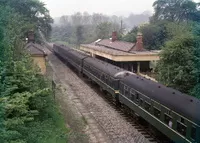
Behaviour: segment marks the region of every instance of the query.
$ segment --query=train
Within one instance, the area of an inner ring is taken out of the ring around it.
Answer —
[[[80,52],[72,48],[63,45],[53,44],[53,53],[65,63],[70,64],[78,73],[86,76],[101,87],[101,88],[109,93],[115,100],[117,104],[124,105],[126,106],[136,114],[145,120],[151,125],[165,135],[174,142],[179,143],[200,143],[200,100],[194,97],[187,95],[176,90],[165,86],[161,84],[150,80],[138,75],[125,70],[101,60],[94,58],[89,55]]]

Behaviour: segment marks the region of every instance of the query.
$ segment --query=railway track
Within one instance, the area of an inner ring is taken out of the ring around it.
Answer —
[[[98,85],[95,84],[96,85],[95,90],[99,95],[100,96],[113,107],[113,109],[126,119],[127,123],[128,122],[135,128],[143,135],[144,135],[146,139],[153,143],[167,143],[172,142],[172,141],[168,139],[168,138],[153,127],[154,126],[149,125],[149,123],[144,120],[140,118],[128,107],[124,105],[118,106],[115,101],[110,94],[106,92],[101,90]],[[92,82],[86,84],[91,84],[91,86],[94,85],[94,83]],[[107,96],[104,95],[107,94]]]
[[[53,65],[56,65],[57,73],[58,78],[70,86],[72,90],[91,114],[94,118],[98,124],[102,128],[106,135],[110,138],[112,142],[119,143],[140,143],[165,142],[161,140],[151,132],[149,126],[148,126],[140,120],[138,118],[135,114],[127,110],[127,107],[123,106],[121,107],[117,107],[110,96],[99,91],[99,87],[92,84],[90,82],[87,78],[79,77],[69,68],[55,57],[54,55],[50,54],[49,59]]]

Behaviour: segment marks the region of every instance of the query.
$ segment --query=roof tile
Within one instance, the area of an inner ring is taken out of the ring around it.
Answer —
[[[46,56],[46,55],[45,51],[41,50],[43,49],[41,45],[33,43],[29,43],[25,46],[25,50],[26,48],[27,50],[31,55],[35,55]]]
[[[135,45],[135,43],[132,43],[123,41],[119,41],[117,40],[113,42],[109,39],[104,39],[96,43],[96,45],[103,46],[114,49],[126,52],[129,52]]]

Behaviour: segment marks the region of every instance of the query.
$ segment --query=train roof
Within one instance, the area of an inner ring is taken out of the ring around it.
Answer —
[[[75,57],[80,59],[78,60],[85,59],[83,58],[87,57],[89,56],[85,54],[74,50],[72,49],[73,50],[68,51],[68,55],[71,55],[69,57],[73,55],[73,56],[77,56]]]
[[[98,69],[103,71],[105,73],[113,77],[114,77],[115,74],[125,70],[118,67],[103,61],[89,56],[85,54],[75,50],[72,48],[71,48],[64,46],[57,45],[58,47],[63,49],[64,51],[65,49],[65,53],[69,58],[73,56],[74,56],[79,59],[84,59],[84,62],[86,62]]]
[[[89,57],[85,59],[84,62],[86,62],[95,67],[96,68],[97,68],[107,74],[115,78],[114,76],[115,74],[120,72],[123,71],[124,71],[124,70],[118,67],[103,61],[95,58]]]
[[[53,46],[55,46],[66,49],[71,49],[71,48],[65,45],[61,44],[55,44],[54,42]]]
[[[58,51],[63,53],[59,53],[61,54],[66,54],[64,55],[70,57],[75,56],[77,58],[82,59],[86,57],[87,57],[89,56],[83,53],[79,52],[78,52],[72,48],[68,47],[69,46],[62,45],[54,44],[54,48],[55,47],[62,49],[64,51]]]
[[[154,82],[137,75],[130,74],[121,79],[122,82],[131,87],[132,87],[141,93],[158,102],[164,105],[170,109],[178,113],[200,125],[200,111],[199,113],[200,105],[200,100],[182,93],[174,89],[170,88],[167,87],[159,83]],[[85,63],[86,62],[102,71],[107,74],[111,76],[117,78],[113,75],[115,75],[118,73],[123,72],[124,70],[118,67],[103,61],[96,59],[97,58],[88,57],[88,55],[78,52],[66,46],[60,45],[55,45],[67,51],[67,54],[76,56],[76,58],[83,59]]]
[[[200,125],[200,111],[199,113],[200,105],[200,100],[191,96],[184,94],[176,90],[165,86],[159,83],[149,80],[137,75],[130,75],[122,79],[122,82],[131,87],[134,87],[136,90],[152,99],[164,105],[170,109],[180,114],[196,123]]]

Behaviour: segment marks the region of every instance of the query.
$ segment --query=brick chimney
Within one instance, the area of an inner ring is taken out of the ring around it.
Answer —
[[[117,39],[117,32],[115,31],[113,32],[112,33],[112,42],[116,41]]]
[[[138,32],[137,34],[137,38],[135,39],[137,39],[136,46],[136,51],[143,51],[144,50],[143,43],[143,37],[142,33]]]
[[[35,42],[35,38],[34,31],[30,30],[28,33],[28,43],[31,42]]]

